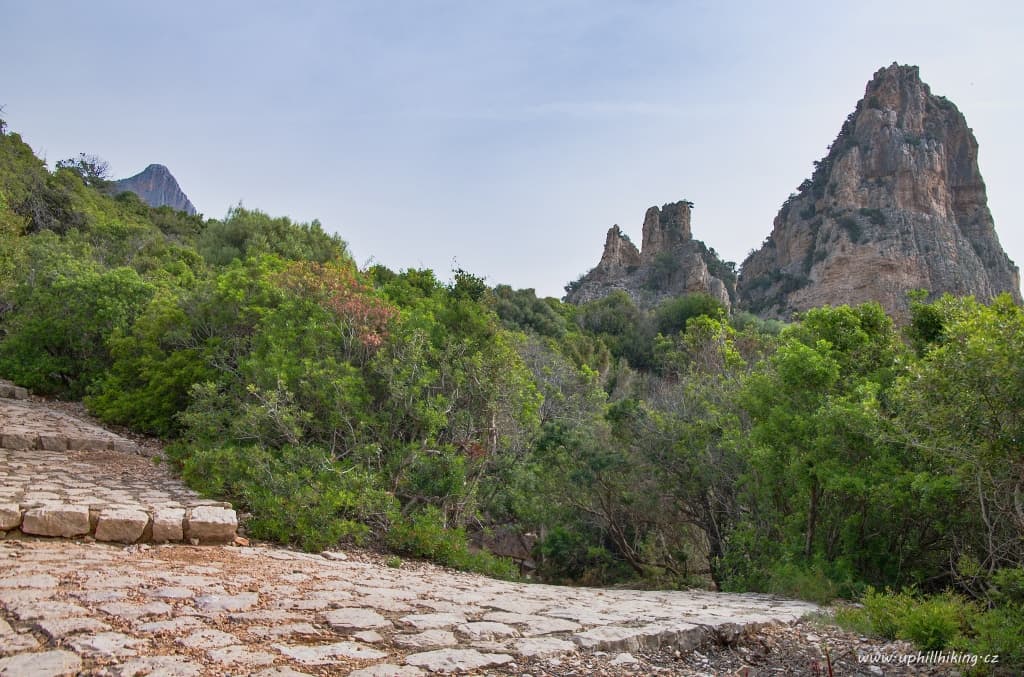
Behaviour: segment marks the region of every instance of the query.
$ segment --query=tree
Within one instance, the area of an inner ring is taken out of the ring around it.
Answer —
[[[109,163],[98,156],[84,153],[80,153],[78,158],[71,158],[56,162],[56,170],[68,170],[78,174],[86,185],[97,190],[105,190],[111,186]]]
[[[965,584],[977,595],[981,584],[1001,568],[1024,567],[1024,362],[1024,311],[1006,293],[985,306],[971,298],[959,299],[948,296],[915,311],[915,334],[922,356],[899,381],[895,398],[896,420],[910,447],[922,450],[957,486],[961,501],[956,513],[967,516],[971,526],[951,533],[953,543],[952,562],[963,565],[958,573],[967,573]]]

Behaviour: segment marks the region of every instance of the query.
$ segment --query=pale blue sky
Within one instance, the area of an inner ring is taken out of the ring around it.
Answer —
[[[560,296],[563,285],[597,263],[607,228],[617,222],[637,242],[645,208],[685,198],[695,202],[693,234],[737,263],[767,236],[777,209],[823,154],[875,70],[894,61],[920,65],[923,79],[960,106],[980,141],[980,163],[1001,242],[1017,264],[1024,264],[1024,229],[1017,204],[1024,112],[1024,8],[1012,2],[801,2],[540,1],[192,2],[32,2],[0,0],[0,98],[8,124],[51,162],[86,151],[108,159],[116,176],[129,176],[153,162],[167,164],[200,212],[219,218],[235,203],[302,220],[318,219],[347,240],[359,263],[373,259],[395,269],[428,265],[444,277],[456,265],[497,282]]]

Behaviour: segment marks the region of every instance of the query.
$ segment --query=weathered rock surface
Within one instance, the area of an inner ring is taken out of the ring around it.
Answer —
[[[34,535],[65,537],[72,537],[86,534],[90,532],[89,509],[87,505],[54,505],[28,509],[24,514],[21,528],[24,533]]]
[[[626,292],[641,307],[651,307],[666,299],[690,293],[707,293],[729,308],[735,296],[735,273],[731,265],[720,260],[714,250],[692,237],[691,220],[692,202],[681,201],[647,209],[642,230],[642,248],[638,249],[616,224],[608,231],[602,257],[597,266],[577,281],[567,286],[566,301],[577,304],[596,300],[619,290]]]
[[[742,306],[761,315],[787,319],[795,312],[819,306],[878,301],[890,313],[903,317],[908,309],[907,291],[924,288],[936,296],[946,292],[987,300],[1005,291],[1021,302],[1019,271],[999,245],[977,161],[978,144],[962,113],[947,99],[932,94],[928,85],[921,81],[917,67],[893,64],[876,72],[824,159],[815,164],[815,171],[783,205],[764,244],[743,263],[739,287]]]
[[[135,542],[141,538],[149,521],[149,516],[144,510],[121,508],[107,508],[100,512],[95,532],[95,538],[100,541],[111,541],[129,544]]]
[[[167,167],[159,164],[151,164],[138,174],[131,177],[113,182],[113,193],[130,192],[137,194],[147,204],[154,207],[166,206],[193,215],[197,213],[195,208],[180,187],[178,183]]]

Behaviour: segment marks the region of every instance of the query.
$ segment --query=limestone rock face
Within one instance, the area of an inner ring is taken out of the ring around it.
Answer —
[[[166,166],[158,164],[152,164],[140,173],[134,176],[114,182],[114,193],[131,192],[136,194],[147,204],[153,207],[168,206],[174,209],[193,215],[197,213],[195,208],[180,187],[178,183]]]
[[[599,265],[608,271],[619,271],[624,272],[639,266],[641,262],[641,256],[640,252],[628,237],[620,229],[617,224],[611,227],[607,234],[603,254]]]
[[[685,200],[664,205],[660,210],[656,207],[649,208],[645,215],[643,226],[643,238],[642,242],[643,260],[650,263],[658,253],[669,251],[692,239],[691,222],[691,213],[692,203]]]
[[[815,163],[815,171],[781,207],[768,238],[743,264],[738,290],[743,307],[762,315],[786,319],[794,313],[818,306],[877,301],[891,314],[904,318],[908,308],[907,291],[924,288],[936,296],[947,292],[987,300],[1005,291],[1021,302],[1019,271],[998,242],[977,160],[978,144],[962,113],[949,100],[932,94],[929,86],[921,81],[917,66],[892,65],[877,71],[824,159]]]
[[[722,262],[714,251],[692,237],[691,224],[692,203],[685,200],[647,209],[642,232],[642,249],[638,250],[616,224],[608,232],[602,257],[597,266],[577,281],[567,287],[566,301],[577,304],[597,300],[619,289],[628,293],[638,306],[649,308],[668,298],[698,292],[710,294],[729,308],[735,295],[735,275],[730,264]]]

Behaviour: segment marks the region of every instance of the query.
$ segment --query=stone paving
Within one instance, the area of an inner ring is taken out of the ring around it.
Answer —
[[[99,540],[125,543],[175,541],[228,542],[235,538],[238,518],[229,503],[207,500],[186,487],[165,468],[135,453],[136,443],[38,403],[0,398],[0,535],[15,531],[31,535],[67,537],[89,536]]]
[[[248,674],[263,677],[292,677],[304,675],[401,676],[448,673],[540,675],[694,674],[647,663],[633,653],[688,651],[709,643],[728,643],[767,624],[791,622],[816,609],[814,605],[761,595],[575,588],[504,582],[415,562],[400,562],[363,551],[306,554],[273,547],[193,544],[226,540],[226,515],[234,535],[234,512],[224,505],[202,500],[155,463],[116,446],[117,436],[36,403],[0,399],[0,440],[29,440],[0,450],[0,675],[210,676]],[[106,446],[71,444],[70,439],[104,440]],[[146,541],[181,541],[185,543],[150,545]]]
[[[644,673],[644,668],[618,654],[658,649],[687,651],[714,640],[727,640],[762,624],[792,621],[815,609],[813,605],[757,595],[574,588],[503,582],[413,562],[392,569],[370,554],[308,554],[267,547],[114,545],[38,539],[0,541],[0,675],[17,673],[25,665],[54,666],[31,674],[190,675],[257,674],[262,676],[307,674],[354,675],[418,675],[435,672],[560,674],[557,667],[582,653],[602,653]]]

